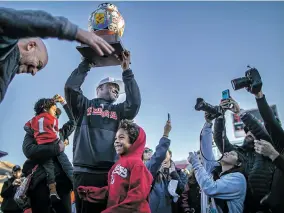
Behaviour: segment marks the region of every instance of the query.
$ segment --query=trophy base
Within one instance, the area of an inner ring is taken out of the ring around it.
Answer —
[[[99,56],[92,48],[87,45],[82,44],[81,46],[76,46],[77,50],[81,53],[81,55],[89,60],[93,63],[94,63],[96,67],[114,66],[121,65],[121,62],[117,57],[121,58],[121,54],[124,50],[124,48],[122,44],[117,35],[98,35],[100,36],[106,40],[115,50],[113,54],[109,55]]]

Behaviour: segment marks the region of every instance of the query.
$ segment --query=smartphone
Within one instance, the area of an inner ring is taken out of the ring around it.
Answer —
[[[225,100],[230,98],[230,92],[228,88],[226,91],[225,89],[222,93],[222,100]]]
[[[168,121],[171,121],[170,113],[168,113]]]

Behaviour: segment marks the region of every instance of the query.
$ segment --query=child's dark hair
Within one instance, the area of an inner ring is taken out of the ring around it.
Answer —
[[[125,129],[123,130],[127,131],[128,135],[129,135],[130,143],[133,144],[136,140],[139,134],[139,129],[138,125],[133,122],[134,121],[126,120],[122,120],[120,123],[118,130],[119,129]]]
[[[36,116],[46,111],[47,110],[49,110],[52,106],[56,105],[56,101],[55,103],[54,99],[50,99],[42,98],[43,99],[39,99],[35,104],[34,108],[35,114]]]

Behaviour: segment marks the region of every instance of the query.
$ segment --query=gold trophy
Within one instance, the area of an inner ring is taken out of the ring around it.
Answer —
[[[81,54],[84,57],[88,59],[93,63],[94,63],[96,67],[113,66],[120,65],[121,63],[118,58],[121,58],[121,54],[124,48],[120,39],[122,36],[124,31],[125,25],[124,19],[119,12],[116,6],[110,3],[103,3],[98,6],[98,9],[91,13],[89,20],[89,28],[88,26],[89,31],[94,33],[106,40],[108,43],[114,47],[115,51],[112,55],[99,56],[93,49],[88,46],[83,44],[77,47],[77,49]]]

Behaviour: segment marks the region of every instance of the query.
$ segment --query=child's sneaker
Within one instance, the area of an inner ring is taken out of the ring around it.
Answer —
[[[60,198],[57,193],[56,188],[56,184],[54,183],[50,184],[49,183],[50,197],[52,203],[56,203],[56,202],[60,201]]]

